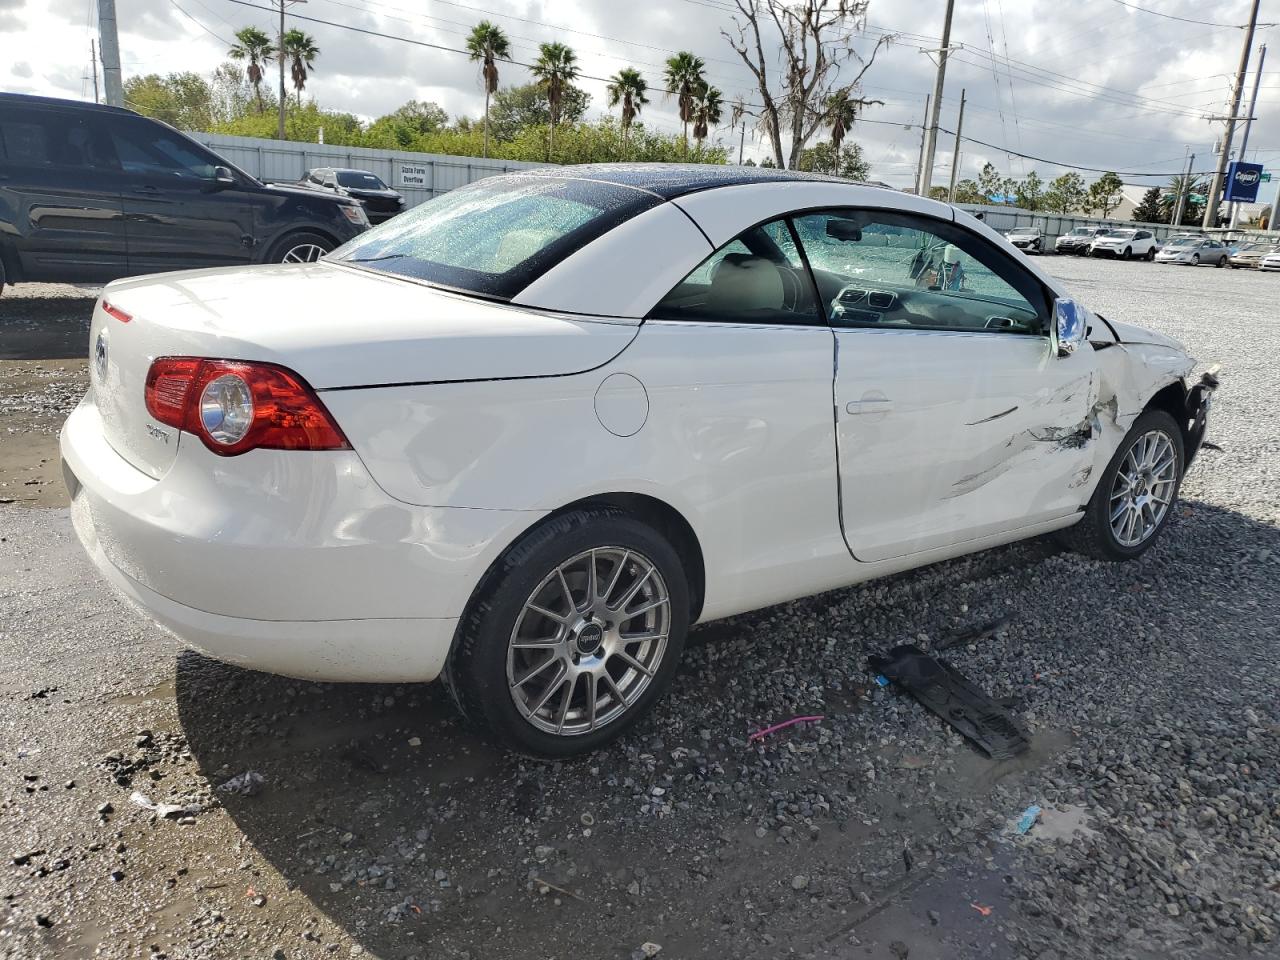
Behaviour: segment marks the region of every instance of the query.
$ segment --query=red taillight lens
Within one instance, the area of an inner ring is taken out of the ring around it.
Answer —
[[[162,357],[153,361],[146,378],[145,399],[148,412],[160,422],[197,435],[209,449],[221,455],[234,455],[258,448],[304,450],[351,449],[345,437],[312,389],[294,372],[272,364],[179,357]]]

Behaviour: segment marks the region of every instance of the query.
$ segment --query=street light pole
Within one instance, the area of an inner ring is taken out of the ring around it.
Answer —
[[[278,4],[279,10],[279,26],[277,50],[277,55],[279,71],[279,97],[277,135],[277,139],[284,140],[286,136],[285,128],[286,114],[285,59],[284,43],[285,27],[285,11],[286,7],[295,3],[304,3],[308,0],[272,0],[273,4]]]
[[[932,185],[932,176],[938,128],[944,84],[947,58],[950,47],[950,36],[954,7],[954,0],[948,0],[941,39],[941,46],[938,52],[939,58],[932,98],[932,114],[925,133],[925,142],[920,179],[917,185],[918,195],[927,196]]]
[[[1191,187],[1191,171],[1196,155],[1189,153],[1186,171],[1179,188],[1170,225],[1175,228],[1181,224],[1182,217]]]

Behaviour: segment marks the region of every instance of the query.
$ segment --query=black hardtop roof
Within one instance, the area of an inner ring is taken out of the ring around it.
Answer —
[[[687,194],[721,187],[757,183],[796,182],[817,182],[852,184],[857,182],[843,178],[822,174],[763,167],[713,164],[621,163],[602,163],[536,168],[509,172],[508,176],[592,180],[643,190],[670,199]],[[879,184],[856,184],[881,188]]]
[[[135,111],[125,108],[68,99],[15,93],[0,92],[0,103],[7,103],[17,105],[71,109],[93,110],[101,112],[138,116]]]

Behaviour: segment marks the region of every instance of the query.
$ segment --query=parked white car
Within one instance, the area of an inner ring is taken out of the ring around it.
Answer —
[[[1090,244],[1090,255],[1094,257],[1109,256],[1127,260],[1140,257],[1149,261],[1154,259],[1159,248],[1153,233],[1142,229],[1117,229],[1096,237]]]
[[[1171,263],[1180,263],[1193,266],[1204,264],[1211,264],[1217,267],[1223,267],[1228,262],[1229,251],[1221,242],[1209,238],[1193,237],[1177,237],[1167,240],[1155,256],[1156,262]]]
[[[1265,271],[1280,270],[1280,250],[1264,257],[1258,264],[1258,269]]]
[[[1012,245],[1029,254],[1033,253],[1040,254],[1043,250],[1043,235],[1039,227],[1019,227],[1006,232],[1006,237]]]
[[[92,316],[91,387],[62,430],[61,449],[76,531],[104,577],[181,638],[225,661],[292,676],[340,681],[427,681],[443,675],[463,711],[522,749],[559,756],[594,748],[618,735],[670,686],[689,626],[1056,530],[1092,557],[1131,559],[1149,549],[1170,517],[1183,473],[1202,443],[1214,379],[1188,383],[1194,361],[1168,337],[1094,315],[987,226],[944,203],[840,180],[756,168],[606,165],[556,168],[487,179],[419,206],[312,264],[189,272],[110,283]]]

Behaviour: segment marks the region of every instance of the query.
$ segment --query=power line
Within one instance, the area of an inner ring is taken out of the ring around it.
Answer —
[[[1141,12],[1171,20],[1216,28],[1244,29],[1245,24],[1230,24],[1187,18],[1166,13],[1127,2],[1123,0],[1113,0],[1111,1],[1125,7]]]
[[[990,143],[976,138],[962,135],[962,140],[980,145],[1000,152],[1009,153],[1028,159],[1062,168],[1098,173],[1114,173],[1118,176],[1147,177],[1164,177],[1181,176],[1184,172],[1180,170],[1169,173],[1144,172],[1140,171],[1117,171],[1063,162],[1015,151],[1008,147]],[[1195,172],[1192,176],[1203,176],[1215,172],[1211,170]],[[955,131],[942,129],[942,132],[954,135]]]
[[[175,9],[206,33],[229,47],[233,45],[207,27],[179,5],[176,0],[169,0]]]

